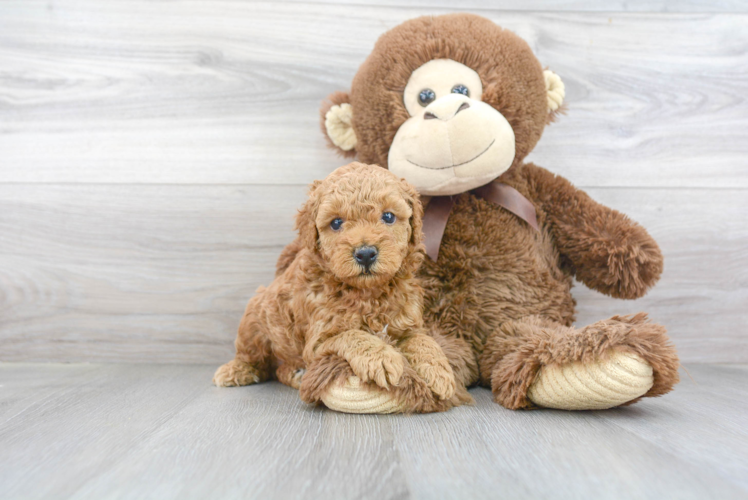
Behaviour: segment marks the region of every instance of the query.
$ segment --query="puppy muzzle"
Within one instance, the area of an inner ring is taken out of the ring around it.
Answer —
[[[378,249],[374,246],[362,246],[356,248],[353,253],[353,258],[364,270],[364,274],[370,274],[372,266],[375,264],[378,256]]]

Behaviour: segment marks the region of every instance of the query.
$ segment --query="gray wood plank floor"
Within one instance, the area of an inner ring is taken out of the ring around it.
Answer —
[[[393,416],[353,416],[303,404],[296,391],[276,383],[221,390],[210,385],[213,365],[118,365],[1,363],[0,378],[0,499],[70,498],[91,499],[110,498],[225,498],[360,498],[364,499],[417,498],[748,498],[748,365],[689,365],[694,382],[686,376],[674,393],[627,408],[600,412],[508,411],[492,402],[489,390],[473,388],[476,405],[433,415]]]

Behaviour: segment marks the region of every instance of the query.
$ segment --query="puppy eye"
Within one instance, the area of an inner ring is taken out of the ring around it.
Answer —
[[[342,227],[343,223],[343,219],[341,218],[335,218],[330,224],[330,226],[333,231],[337,231]]]
[[[435,100],[436,96],[433,90],[427,88],[422,90],[419,94],[418,99],[420,105],[425,107],[429,104]]]
[[[396,221],[396,217],[393,213],[389,212],[385,212],[382,216],[382,221],[387,224],[392,224]]]
[[[466,95],[464,96],[469,96],[469,90],[465,85],[459,84],[453,87],[451,91],[452,93],[461,94]]]

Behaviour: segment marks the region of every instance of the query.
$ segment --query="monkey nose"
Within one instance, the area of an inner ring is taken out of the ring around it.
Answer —
[[[425,120],[436,119],[447,121],[453,118],[459,113],[464,110],[470,108],[470,105],[466,97],[460,94],[449,94],[431,103],[426,109],[423,116]]]
[[[376,260],[378,255],[378,249],[373,246],[363,246],[355,249],[353,256],[356,261],[357,262],[364,267],[367,272]]]

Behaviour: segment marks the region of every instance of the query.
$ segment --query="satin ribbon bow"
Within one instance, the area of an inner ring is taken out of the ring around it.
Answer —
[[[528,223],[533,229],[538,230],[536,210],[533,204],[517,190],[506,184],[498,182],[493,182],[470,191],[474,194],[506,209]],[[423,222],[424,241],[427,254],[433,261],[437,261],[441,242],[451,210],[455,201],[453,196],[436,196],[431,199],[424,213]]]

